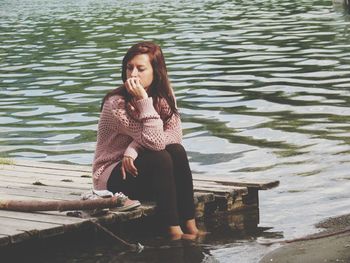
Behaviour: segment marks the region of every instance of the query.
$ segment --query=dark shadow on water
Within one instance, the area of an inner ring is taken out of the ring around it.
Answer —
[[[30,246],[17,247],[12,250],[7,251],[6,255],[0,251],[1,258],[11,258],[10,262],[50,262],[120,262],[124,263],[159,262],[189,263],[210,262],[218,262],[210,253],[211,249],[220,247],[229,244],[233,246],[238,245],[243,242],[254,242],[255,238],[262,237],[272,239],[277,239],[283,237],[282,233],[276,232],[271,232],[271,227],[258,227],[259,217],[258,209],[257,211],[244,212],[229,214],[220,214],[215,216],[198,222],[199,227],[203,231],[208,231],[207,235],[194,241],[184,240],[180,240],[172,241],[162,236],[162,230],[155,218],[149,218],[123,224],[122,226],[114,227],[108,226],[108,228],[119,236],[131,243],[140,243],[145,247],[143,251],[139,253],[124,250],[109,236],[104,233],[92,230],[64,237],[53,238],[44,242],[39,240],[35,242]]]

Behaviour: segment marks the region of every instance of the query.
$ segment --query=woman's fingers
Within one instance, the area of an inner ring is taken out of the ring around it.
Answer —
[[[126,178],[126,172],[124,166],[124,162],[122,162],[121,169],[122,179],[125,180]]]
[[[123,158],[122,163],[122,173],[123,179],[126,179],[126,172],[127,172],[134,176],[137,176],[138,172],[137,169],[134,164],[134,160],[130,157],[127,157],[127,156]]]
[[[143,99],[148,97],[147,93],[141,83],[139,78],[132,77],[132,78],[127,79],[125,83],[125,86],[128,92],[134,97],[138,99]]]
[[[126,80],[125,85],[127,90],[130,94],[134,96],[135,95],[134,92],[135,94],[134,90],[134,86],[132,82],[132,78],[130,78]]]
[[[141,83],[140,84],[140,80],[141,79],[137,78],[135,80],[135,85],[138,87],[143,89],[143,87]]]
[[[130,91],[134,91],[137,87],[136,79],[134,78],[130,78],[126,80],[126,85],[127,87]]]
[[[126,168],[127,172],[128,172],[134,176],[138,175],[137,174],[137,170],[135,166],[134,165],[134,160],[132,158],[128,157],[126,159],[126,165],[127,163]]]
[[[135,167],[134,162],[132,158],[130,158],[130,164],[129,162],[130,166],[130,173],[135,176],[139,175],[138,174],[137,168]]]
[[[125,86],[128,92],[131,93],[131,86],[130,79],[127,79],[125,82]]]

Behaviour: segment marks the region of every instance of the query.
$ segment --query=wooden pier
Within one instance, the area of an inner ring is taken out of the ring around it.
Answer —
[[[84,166],[16,160],[14,161],[2,161],[0,165],[0,200],[79,200],[81,195],[92,189],[91,167]],[[29,243],[33,240],[44,240],[54,237],[71,233],[77,230],[83,231],[93,228],[93,221],[102,225],[119,225],[136,219],[141,220],[153,215],[155,211],[155,205],[151,203],[144,203],[141,207],[127,212],[117,212],[111,209],[106,213],[99,216],[88,216],[83,218],[67,216],[67,212],[50,211],[32,212],[20,212],[4,210],[0,210],[0,248],[12,247]],[[194,174],[194,183],[196,210],[196,216],[199,220],[207,216],[215,216],[221,213],[229,213],[240,222],[236,222],[237,227],[244,223],[238,215],[241,211],[252,210],[258,211],[259,201],[258,191],[278,187],[279,181],[261,182],[228,182],[204,179]],[[256,224],[260,223],[256,218]]]

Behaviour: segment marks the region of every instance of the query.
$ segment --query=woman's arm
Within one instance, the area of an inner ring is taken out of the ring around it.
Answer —
[[[177,143],[181,144],[182,142],[182,131],[181,120],[179,115],[173,114],[171,118],[164,124],[164,128],[165,144],[166,145]]]
[[[159,110],[161,118],[167,121],[164,121],[163,129],[164,131],[165,141],[165,145],[167,145],[177,143],[181,144],[182,142],[182,129],[180,115],[178,114],[172,114],[172,116],[167,120],[168,117],[171,112],[171,111],[170,107],[165,99],[161,99],[159,104],[160,108]],[[176,101],[174,94],[174,100]]]
[[[169,121],[164,125],[164,129],[165,145],[167,145],[177,143],[182,143],[182,134],[181,121],[179,116],[177,115],[173,115]],[[130,157],[134,160],[137,158],[138,154],[142,149],[143,148],[137,141],[133,140],[129,145],[125,151],[124,156]]]
[[[115,116],[120,128],[120,132],[133,138],[133,140],[143,147],[148,149],[157,151],[165,149],[165,134],[163,128],[163,122],[153,106],[153,98],[148,98],[136,101],[135,104],[139,112],[139,116],[136,120],[130,117],[126,110],[126,106],[125,101],[122,97],[111,97],[112,110],[114,115]]]

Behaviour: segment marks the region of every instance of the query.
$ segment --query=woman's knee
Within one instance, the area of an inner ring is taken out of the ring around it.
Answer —
[[[144,165],[148,165],[147,166],[156,170],[172,170],[173,168],[173,163],[172,159],[170,155],[166,150],[156,151],[149,151],[145,152]]]
[[[183,146],[182,144],[171,144],[166,146],[166,151],[167,151],[173,156],[179,156],[177,155],[187,156],[186,151]]]

